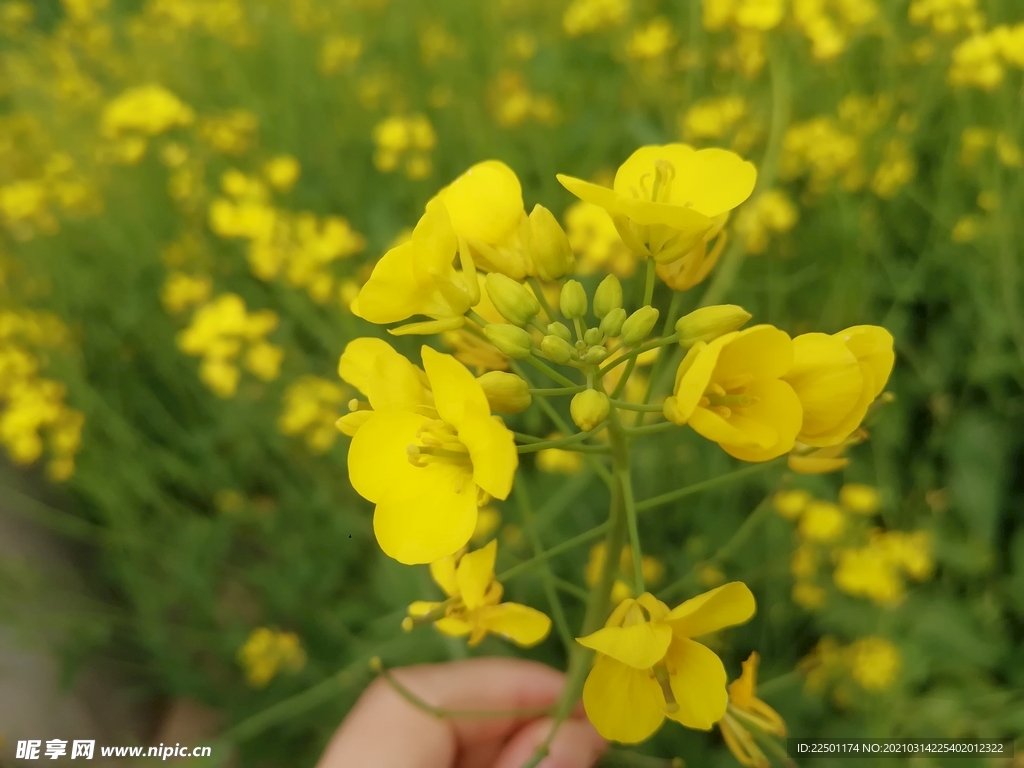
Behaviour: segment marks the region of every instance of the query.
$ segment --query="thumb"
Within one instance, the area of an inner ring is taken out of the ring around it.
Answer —
[[[569,719],[560,726],[550,746],[549,754],[540,762],[538,768],[591,768],[606,748],[606,744],[586,719]],[[507,743],[492,768],[521,768],[530,758],[548,735],[554,722],[548,717],[531,722],[516,733]]]

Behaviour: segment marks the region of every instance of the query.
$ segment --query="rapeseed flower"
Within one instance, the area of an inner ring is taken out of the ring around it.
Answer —
[[[429,388],[430,383],[423,371],[381,339],[365,337],[350,341],[339,360],[338,371],[340,378],[357,389],[368,399],[364,402],[354,400],[350,402],[351,412],[337,420],[337,429],[352,438],[358,430],[375,412],[414,411],[421,407],[433,407],[433,398]]]
[[[513,435],[490,411],[484,390],[468,370],[453,357],[424,346],[421,351],[425,370],[434,398],[433,407],[373,412],[353,437],[348,459],[350,481],[360,495],[375,503],[374,528],[378,543],[387,555],[407,564],[428,563],[454,553],[468,542],[476,525],[478,507],[490,497],[505,499],[510,492],[518,460]]]
[[[662,146],[645,146],[635,151],[617,170],[612,189],[561,174],[556,177],[568,190],[581,199],[604,208],[611,216],[625,244],[638,256],[651,256],[661,265],[680,259],[701,242],[708,233],[723,226],[729,212],[750,196],[756,179],[756,168],[732,152],[719,149],[696,150],[686,144],[670,144]]]
[[[708,730],[721,719],[727,708],[726,674],[720,659],[713,651],[692,639],[747,621],[755,612],[754,597],[741,582],[732,582],[693,598],[672,609],[646,592],[636,598],[622,601],[608,619],[604,628],[577,641],[598,653],[583,688],[583,703],[590,721],[604,738],[625,743],[637,743],[651,736],[668,717],[690,728]]]
[[[792,448],[801,423],[802,413],[800,402],[792,387],[783,378],[793,363],[793,343],[785,332],[768,325],[758,326],[726,334],[709,343],[699,342],[691,347],[678,369],[673,394],[664,403],[664,417],[681,426],[687,424],[701,435],[718,443],[728,454],[745,461],[764,461],[786,453]]]
[[[303,435],[308,448],[315,453],[323,453],[331,447],[337,438],[338,430],[335,425],[338,420],[338,411],[345,398],[344,390],[339,384],[314,376],[307,376],[299,379],[288,387],[284,395],[282,412],[278,420],[278,428],[281,433],[287,435]]]
[[[460,555],[450,555],[430,563],[430,573],[448,598],[442,602],[416,601],[409,606],[409,616],[403,623],[404,629],[411,630],[415,624],[430,621],[441,632],[452,637],[468,637],[469,646],[477,646],[487,634],[497,634],[525,648],[535,645],[546,639],[551,627],[551,619],[536,609],[513,602],[502,602],[503,587],[494,577],[497,541],[493,540],[481,549]]]
[[[391,249],[377,262],[368,280],[350,307],[352,313],[373,323],[385,324],[403,321],[415,315],[426,315],[433,320],[413,324],[390,331],[397,335],[413,333],[426,334],[459,328],[463,325],[465,313],[480,301],[480,289],[472,259],[460,246],[446,204],[438,197],[428,203],[425,212],[414,229],[410,240]],[[463,271],[457,271],[452,263],[458,251],[462,259]]]
[[[633,575],[633,561],[632,548],[625,544],[620,553],[618,573],[619,577],[614,581],[611,594],[612,603],[617,604],[626,599],[634,596],[633,589],[621,577],[626,574]],[[601,542],[592,547],[584,571],[585,583],[592,588],[597,586],[606,561],[607,547]],[[645,584],[656,585],[664,578],[665,566],[658,558],[645,554],[641,559],[641,567]]]
[[[726,713],[718,724],[727,747],[741,764],[750,768],[767,768],[770,763],[751,735],[750,730],[782,738],[786,737],[786,726],[780,715],[772,708],[755,696],[759,655],[754,651],[742,665],[741,676],[728,685],[729,705]]]
[[[283,632],[264,627],[260,627],[252,631],[245,643],[238,651],[237,658],[244,670],[249,685],[254,688],[263,688],[276,676],[279,670],[294,672],[300,671],[306,664],[306,654],[302,647],[299,637],[293,632]]]

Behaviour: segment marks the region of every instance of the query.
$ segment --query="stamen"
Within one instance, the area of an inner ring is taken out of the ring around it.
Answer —
[[[367,402],[358,400],[357,398],[353,398],[347,404],[350,411],[354,412],[362,410],[372,410],[371,405]]]
[[[673,713],[678,711],[679,707],[671,687],[668,670],[664,663],[659,663],[653,668],[652,672],[655,679],[659,684],[666,702],[666,712]]]

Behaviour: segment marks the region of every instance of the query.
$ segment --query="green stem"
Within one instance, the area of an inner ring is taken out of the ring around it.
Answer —
[[[615,388],[612,393],[612,398],[620,398],[626,387],[633,371],[636,365],[637,358],[634,355],[628,362],[625,370],[622,374]]]
[[[577,384],[536,357],[539,353],[535,349],[530,357],[525,358],[524,361],[530,364],[554,380],[566,387],[576,387]]]
[[[784,457],[772,461],[749,465],[737,470],[669,492],[638,502],[637,511],[642,512],[718,486],[730,484],[744,477],[757,474],[778,466],[784,459]]]
[[[598,376],[602,376],[610,370],[624,362],[632,361],[639,355],[647,351],[678,342],[678,334],[673,334],[669,336],[646,342],[619,356],[607,363],[598,370]]]
[[[605,453],[608,449],[604,446],[582,446],[578,444],[594,436],[604,429],[606,422],[602,423],[589,432],[579,432],[567,437],[550,440],[538,440],[532,436],[522,435],[522,437],[530,440],[529,444],[517,446],[517,452],[521,454],[535,452],[551,448],[569,448],[586,452],[596,452]],[[521,433],[515,433],[518,438]]]
[[[385,680],[392,689],[413,706],[435,717],[445,719],[473,719],[535,717],[551,713],[551,707],[529,707],[510,709],[477,710],[447,709],[431,705],[398,681],[389,670],[382,667],[378,671],[379,676]]]
[[[618,559],[610,555],[620,551],[624,543],[626,531],[625,505],[622,486],[616,482],[612,484],[612,492],[606,538],[606,558],[597,584],[590,593],[580,635],[587,636],[602,626],[608,613],[612,589],[618,568]],[[535,768],[549,753],[551,743],[561,725],[571,713],[582,692],[583,686],[592,664],[594,652],[578,644],[572,650],[569,662],[565,686],[556,706],[551,730],[522,768]],[[613,456],[613,470],[616,477],[621,476],[621,460],[628,450],[626,442],[613,433],[611,437]]]
[[[664,349],[660,349],[657,359],[651,370],[642,403],[645,405],[649,403],[666,361],[671,357]],[[669,308],[662,331],[662,337],[667,336],[674,327],[682,307],[684,296],[682,292],[673,292]],[[639,426],[642,420],[642,415],[637,415],[634,421],[633,427]]]
[[[576,385],[569,387],[569,386],[558,388],[529,388],[528,391],[532,396],[539,396],[543,397],[575,394],[587,390],[586,385]]]
[[[634,411],[642,413],[649,412],[663,412],[663,406],[632,403],[625,401],[611,399],[610,402],[613,406],[621,410],[625,410]]]
[[[553,577],[553,581],[555,586],[565,592],[585,602],[589,599],[589,592],[585,589],[567,580],[557,577]]]
[[[656,265],[653,257],[648,257],[646,265],[645,284],[643,300],[643,306],[650,306],[652,302],[656,279]]]
[[[526,279],[531,286],[537,299],[548,318],[548,323],[555,322],[557,315],[553,311],[547,300],[546,296],[539,281],[536,277],[531,276]]]
[[[542,583],[551,611],[553,620],[567,653],[571,652],[575,644],[573,636],[569,627],[561,601],[555,588],[554,577],[548,562],[543,560],[540,567],[540,574]],[[540,557],[544,552],[543,544],[537,531],[531,502],[524,483],[519,483],[514,486],[513,492],[535,555]]]
[[[613,408],[609,414],[609,423],[612,451],[613,472],[621,489],[628,527],[634,570],[634,592],[638,595],[647,592],[642,571],[642,553],[638,529],[636,505],[632,487],[630,458],[628,440],[623,429],[617,410]],[[615,550],[608,550],[605,558],[613,558]]]
[[[544,551],[542,554],[517,564],[496,575],[496,580],[503,583],[531,570],[531,569],[554,556],[596,539],[607,532],[610,523],[607,521]]]
[[[628,436],[632,438],[641,436],[669,431],[678,426],[674,422],[668,421],[658,422],[658,423],[634,427],[625,428],[624,431]]]

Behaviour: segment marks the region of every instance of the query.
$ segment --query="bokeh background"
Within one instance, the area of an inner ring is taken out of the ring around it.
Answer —
[[[13,762],[13,739],[69,737],[29,731],[15,680],[22,648],[55,660],[58,685],[75,692],[85,679],[103,681],[87,707],[107,713],[109,744],[216,743],[215,758],[243,766],[310,765],[371,674],[366,659],[379,654],[389,665],[464,657],[468,649],[426,627],[405,635],[398,627],[408,602],[436,595],[426,570],[388,562],[374,543],[368,506],[346,481],[346,439],[332,427],[354,393],[335,374],[340,351],[356,335],[382,335],[346,310],[376,258],[409,230],[429,197],[473,163],[496,157],[519,173],[528,207],[541,202],[565,223],[582,275],[614,271],[630,285],[636,266],[602,213],[576,203],[554,180],[558,172],[604,181],[637,145],[675,141],[732,148],[760,166],[758,191],[732,218],[730,251],[708,281],[686,295],[684,309],[727,300],[792,333],[876,322],[896,336],[893,401],[877,411],[843,471],[808,478],[776,464],[693,493],[642,516],[641,535],[674,600],[734,578],[749,582],[760,604],[753,622],[714,641],[732,677],[752,649],[762,654],[763,697],[786,718],[792,735],[1024,737],[1024,330],[1021,214],[1024,209],[1024,5],[1010,0],[0,0],[0,510],[6,525],[0,564],[0,623],[14,653],[0,669],[2,764]],[[550,547],[604,520],[606,488],[570,455],[547,453],[525,461],[517,481],[532,504],[540,545]],[[720,449],[681,429],[652,438],[638,449],[635,485],[644,499],[734,470]],[[703,766],[736,765],[719,738],[667,725],[641,752]],[[530,556],[537,541],[523,533],[523,511],[510,502],[486,517],[509,566]],[[585,587],[586,545],[552,559],[557,578]],[[539,578],[525,573],[505,585],[513,600],[547,608]],[[517,429],[543,435],[556,428],[536,406],[516,419]],[[554,636],[526,655],[561,667],[566,655]],[[472,653],[510,654],[508,645],[490,639]],[[582,613],[567,586],[571,624]]]

